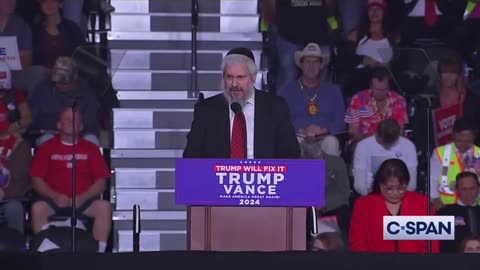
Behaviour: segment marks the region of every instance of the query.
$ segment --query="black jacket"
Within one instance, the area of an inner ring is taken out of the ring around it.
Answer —
[[[300,150],[295,131],[290,120],[290,115],[286,101],[281,97],[269,95],[268,93],[256,90],[255,95],[254,134],[254,158],[259,159],[271,159],[276,158],[295,159],[300,157]],[[190,131],[187,137],[187,144],[183,154],[183,158],[230,158],[230,127],[229,108],[228,103],[223,94],[219,94],[199,102],[195,105],[194,117]]]

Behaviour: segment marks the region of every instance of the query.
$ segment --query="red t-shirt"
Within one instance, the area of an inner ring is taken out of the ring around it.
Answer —
[[[30,170],[30,176],[42,178],[48,186],[56,192],[63,194],[69,197],[72,197],[71,186],[72,174],[71,157],[72,150],[71,145],[63,143],[58,135],[56,137],[46,142],[39,147],[37,152],[34,157]],[[110,172],[97,146],[89,141],[80,138],[75,148],[76,154],[76,195],[84,193],[90,186],[94,184],[96,180],[110,177]]]

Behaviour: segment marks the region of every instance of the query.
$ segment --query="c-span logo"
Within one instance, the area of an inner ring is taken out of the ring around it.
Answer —
[[[455,236],[455,216],[383,216],[383,230],[384,240],[454,240]]]

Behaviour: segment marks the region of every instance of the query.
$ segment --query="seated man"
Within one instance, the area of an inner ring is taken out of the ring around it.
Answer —
[[[311,137],[321,141],[323,152],[332,155],[340,156],[340,150],[338,140],[333,136],[345,130],[345,124],[343,120],[345,113],[344,99],[340,87],[321,79],[323,68],[327,65],[328,59],[317,44],[311,42],[302,51],[298,51],[295,55],[295,61],[297,65],[302,71],[302,75],[300,79],[289,82],[284,87],[279,89],[278,94],[286,99],[291,113],[292,122],[300,138]]]
[[[397,121],[393,119],[387,119],[382,121],[379,125],[375,135],[369,137],[359,142],[356,147],[354,154],[353,168],[354,172],[354,189],[361,195],[366,195],[371,192],[373,177],[380,166],[385,160],[393,158],[401,159],[407,166],[410,176],[410,180],[407,189],[410,191],[415,191],[417,182],[417,155],[415,146],[411,141],[406,138],[401,136],[401,128]]]
[[[51,79],[43,82],[36,87],[29,98],[34,118],[30,130],[31,134],[39,135],[35,143],[37,146],[54,137],[56,130],[56,123],[60,113],[68,106],[76,105],[82,117],[84,124],[84,128],[81,134],[84,138],[99,146],[99,118],[98,113],[99,105],[95,94],[88,84],[79,78],[76,65],[72,58],[66,57],[59,57],[53,69]]]
[[[26,172],[30,164],[31,156],[31,149],[22,139],[21,135],[25,127],[29,125],[31,121],[31,114],[25,96],[21,90],[12,88],[10,68],[4,62],[0,62],[0,211],[6,216],[7,225],[11,228],[23,233],[25,216],[23,206],[21,202],[30,184],[30,178]]]
[[[401,34],[401,47],[405,48],[420,47],[424,48],[433,47],[440,41],[446,44],[437,46],[454,46],[460,40],[451,40],[455,38],[453,34],[457,30],[453,28],[460,20],[448,14],[458,8],[453,6],[451,2],[463,2],[461,1],[439,0],[418,0],[414,1],[389,1],[393,6],[393,15]],[[464,10],[460,11],[463,16]]]
[[[99,251],[104,252],[111,228],[111,206],[108,201],[99,199],[106,187],[106,178],[110,177],[110,172],[97,146],[90,142],[78,136],[83,127],[80,114],[75,111],[75,135],[72,128],[73,115],[71,107],[66,107],[60,115],[57,125],[59,132],[57,136],[40,146],[35,154],[30,172],[33,183],[33,188],[38,195],[32,206],[32,225],[34,233],[39,233],[48,222],[48,218],[54,214],[65,216],[71,215],[72,195],[71,183],[72,169],[71,156],[73,138],[77,138],[76,145],[77,188],[75,204],[79,217],[86,216],[94,219],[93,230],[93,238],[99,242]]]
[[[475,124],[469,120],[464,118],[460,118],[455,121],[453,128],[453,142],[448,144],[437,147],[433,152],[430,159],[430,169],[431,171],[429,183],[432,202],[437,210],[441,209],[444,205],[455,204],[457,201],[457,195],[455,189],[456,178],[458,174],[466,170],[473,170],[480,174],[479,162],[480,158],[480,148],[474,144],[478,130]]]
[[[368,137],[374,135],[379,124],[384,119],[391,118],[395,120],[399,123],[402,130],[408,122],[407,110],[407,106],[405,98],[390,89],[389,82],[389,74],[387,69],[382,67],[372,69],[372,75],[370,84],[370,88],[360,92],[353,96],[347,111],[345,118],[345,122],[349,124],[349,131],[351,139],[356,142]]]
[[[351,213],[349,205],[349,200],[351,192],[350,186],[350,182],[347,169],[344,160],[340,157],[327,154],[322,152],[320,143],[318,141],[310,139],[304,139],[300,145],[302,152],[302,158],[307,159],[320,159],[325,160],[326,168],[325,189],[326,203],[325,207],[317,210],[317,216],[330,217],[335,217],[337,225],[343,236],[344,240],[347,240],[348,236],[350,221],[350,217]]]
[[[437,213],[437,215],[451,216],[455,216],[455,237],[454,241],[446,240],[440,242],[440,252],[446,252],[457,253],[460,248],[460,244],[463,239],[470,234],[476,234],[480,233],[480,207],[478,204],[479,193],[480,189],[479,187],[480,183],[477,174],[469,171],[465,171],[456,176],[455,189],[457,191],[458,197],[456,204],[448,205],[440,209]]]

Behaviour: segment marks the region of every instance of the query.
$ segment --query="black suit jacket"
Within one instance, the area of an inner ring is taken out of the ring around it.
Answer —
[[[395,11],[400,12],[402,16],[407,16],[414,8],[417,4],[419,0],[415,0],[409,1],[402,0],[398,1],[389,1],[388,3],[389,11],[393,13]],[[443,14],[448,13],[453,6],[457,9],[461,9],[461,6],[466,7],[466,0],[436,0],[437,7],[439,11]]]
[[[442,216],[454,216],[458,219],[459,217],[464,222],[460,223],[458,222],[461,220],[457,220],[455,226],[455,240],[445,240],[441,241],[441,252],[445,252],[458,253],[460,248],[460,244],[466,236],[473,233],[470,229],[471,220],[468,213],[469,208],[472,208],[476,214],[477,218],[476,224],[477,226],[477,231],[480,232],[480,206],[471,207],[467,206],[463,206],[456,204],[454,205],[448,205],[441,208],[437,213],[437,215]]]
[[[272,96],[267,93],[256,90],[255,95],[254,136],[254,158],[259,159],[271,159],[276,158],[295,159],[300,157],[300,150],[295,131],[290,120],[290,114],[286,102],[283,98],[276,96]],[[229,106],[227,101],[222,93],[199,102],[195,105],[194,117],[190,131],[187,137],[187,144],[183,154],[183,158],[230,158],[230,121]]]
[[[404,0],[394,0],[392,1],[388,1],[387,13],[387,17],[394,25],[394,30],[399,30],[411,11],[412,11],[419,1],[417,0],[408,1]],[[459,11],[463,15],[462,6],[461,6],[463,2],[466,8],[466,0],[436,0],[437,8],[441,12],[443,16],[453,13],[457,14]]]

